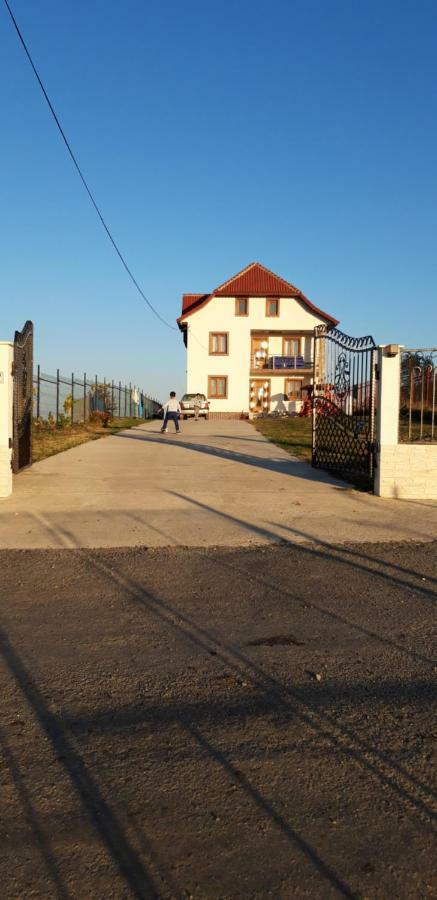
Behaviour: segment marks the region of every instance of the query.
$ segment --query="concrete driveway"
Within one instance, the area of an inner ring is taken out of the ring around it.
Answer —
[[[437,536],[437,503],[383,500],[355,489],[293,458],[261,436],[245,421],[186,422],[180,435],[161,435],[156,421],[107,438],[83,445],[33,465],[15,478],[13,497],[0,501],[0,548],[122,547],[127,546],[235,546],[286,541],[339,543],[349,541],[431,540]]]

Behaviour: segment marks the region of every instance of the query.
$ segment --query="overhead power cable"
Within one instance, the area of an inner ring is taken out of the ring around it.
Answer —
[[[17,22],[10,6],[8,0],[4,0],[7,9],[19,39],[34,73],[54,120],[69,154],[92,204],[109,239],[123,266],[138,292],[152,312],[165,326],[174,331],[178,331],[178,329],[164,319],[149,300],[135,278],[104,219],[85,178],[68,140],[38,72]]]

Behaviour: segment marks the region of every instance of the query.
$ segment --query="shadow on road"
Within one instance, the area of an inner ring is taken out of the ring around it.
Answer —
[[[0,628],[0,651],[4,661],[19,688],[37,719],[42,730],[51,744],[56,757],[60,759],[81,800],[85,816],[93,825],[114,862],[134,895],[143,900],[159,897],[159,893],[151,876],[126,837],[122,826],[101,791],[97,779],[90,771],[74,747],[62,719],[51,713],[42,694],[4,630]],[[52,856],[43,845],[45,861],[50,864],[50,872],[58,887],[58,896],[62,897],[59,872]],[[40,829],[35,832],[41,846]]]
[[[207,657],[214,657],[250,686],[248,705],[232,703],[187,706],[182,702],[173,707],[164,701],[153,707],[145,701],[135,707],[111,706],[96,713],[77,710],[62,718],[51,712],[41,690],[5,631],[0,631],[0,648],[7,666],[79,795],[85,816],[93,825],[100,839],[134,896],[148,898],[160,896],[150,865],[145,865],[141,856],[147,856],[158,867],[151,845],[139,856],[101,789],[98,772],[91,771],[75,747],[73,737],[87,730],[116,732],[134,726],[146,726],[151,721],[177,721],[203,751],[308,862],[325,884],[327,890],[347,898],[359,898],[359,892],[297,827],[290,815],[285,816],[248,775],[241,772],[229,754],[206,733],[204,722],[213,720],[215,724],[229,722],[233,717],[265,715],[267,710],[284,718],[292,717],[325,743],[332,754],[339,754],[395,798],[403,816],[408,816],[428,832],[433,831],[437,815],[433,807],[434,791],[382,748],[363,738],[335,710],[335,704],[344,700],[357,701],[358,685],[347,697],[347,689],[337,685],[326,686],[316,692],[313,686],[304,689],[282,682],[246,652],[200,625],[177,604],[146,589],[140,577],[128,575],[110,553],[77,549],[76,553],[82,561],[84,569],[97,573],[103,588],[115,590],[120,605],[129,604],[142,613],[152,616],[179,640],[194,647]],[[334,560],[347,571],[351,566],[370,578],[381,579],[396,587],[412,589],[424,599],[435,598],[435,590],[418,582],[421,573],[350,548],[335,547],[319,542],[315,545],[305,544],[293,545],[293,552],[328,562]],[[319,614],[390,647],[398,653],[431,665],[433,661],[379,633],[347,619],[315,602],[300,598],[261,572],[229,560],[225,554],[202,550],[198,556],[228,571],[230,584],[237,573],[253,580],[257,587],[285,595],[290,602],[309,606]],[[392,682],[381,685],[378,696],[382,703],[408,702],[409,691],[419,690],[425,704],[431,693],[431,679],[412,686]],[[52,854],[39,835],[38,826],[34,824],[37,839],[60,898],[68,897]],[[259,535],[260,529],[184,495],[170,492],[181,499],[239,524]],[[171,876],[162,863],[160,876],[170,884]],[[74,544],[74,536],[64,527],[62,532],[66,541]],[[28,806],[25,795],[21,792],[22,803]],[[267,527],[262,534],[274,534]]]
[[[328,485],[348,487],[344,483],[325,472],[314,469],[308,464],[289,456],[272,456],[268,457],[258,456],[211,445],[207,443],[198,443],[193,440],[184,440],[182,434],[177,438],[170,435],[162,437],[157,434],[143,431],[134,432],[128,431],[113,436],[118,438],[142,441],[146,443],[181,447],[187,450],[230,462],[234,462],[258,468],[263,470],[285,474],[302,479]],[[261,442],[269,448],[271,453],[275,452],[271,443]],[[222,440],[227,440],[227,436],[223,436]]]

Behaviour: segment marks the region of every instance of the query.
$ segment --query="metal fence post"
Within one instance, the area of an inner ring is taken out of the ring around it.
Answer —
[[[71,423],[73,426],[74,420],[74,373],[72,373],[71,386]]]
[[[132,400],[131,381],[129,384],[129,415],[131,418],[132,414]]]
[[[83,416],[84,423],[86,421],[87,417],[86,403],[87,397],[87,386],[86,373],[84,373],[84,386],[83,399],[84,403]]]
[[[114,380],[112,380],[111,387],[111,415],[114,416]]]
[[[118,411],[118,417],[121,418],[121,381],[119,381],[119,392]]]
[[[57,369],[56,391],[56,425],[60,424],[59,423],[59,386],[60,382],[59,377],[59,369]]]
[[[37,370],[37,396],[36,413],[38,420],[40,416],[40,366],[38,363]]]
[[[104,376],[103,385],[103,411],[106,412],[106,379]]]
[[[94,404],[95,408],[94,411],[97,411],[98,409],[98,377],[96,374],[95,379],[95,400]]]

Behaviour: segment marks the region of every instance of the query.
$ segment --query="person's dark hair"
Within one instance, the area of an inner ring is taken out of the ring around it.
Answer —
[[[172,397],[172,398],[176,396],[176,392],[175,391],[171,391],[170,393],[170,397]]]

